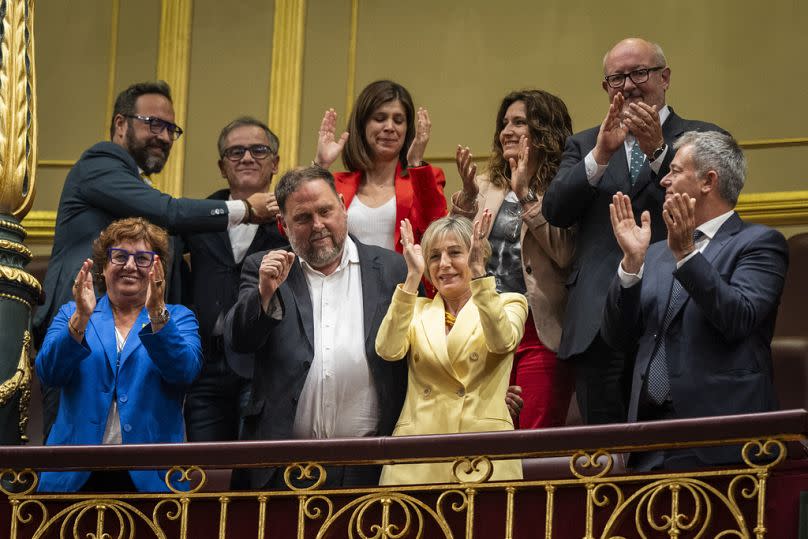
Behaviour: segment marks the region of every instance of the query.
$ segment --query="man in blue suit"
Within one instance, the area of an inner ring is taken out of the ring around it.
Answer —
[[[778,406],[773,388],[770,344],[788,263],[787,243],[779,232],[765,226],[746,223],[733,211],[745,179],[746,165],[742,150],[730,136],[715,132],[688,132],[679,139],[669,172],[660,182],[666,193],[662,215],[667,231],[667,240],[651,244],[651,216],[647,210],[641,214],[641,226],[636,223],[628,195],[615,194],[610,210],[613,232],[624,256],[610,288],[602,325],[602,337],[611,346],[626,352],[635,348],[628,415],[630,421],[685,418],[771,411]],[[690,467],[699,463],[716,464],[740,459],[737,448],[697,449],[631,455],[630,464],[639,469]]]

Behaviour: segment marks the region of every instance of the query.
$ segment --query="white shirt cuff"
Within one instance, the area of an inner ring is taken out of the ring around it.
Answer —
[[[231,228],[240,224],[244,221],[246,211],[246,207],[243,201],[239,200],[228,200],[226,203],[228,210],[228,228]]]
[[[644,263],[636,274],[626,272],[622,267],[622,263],[618,265],[618,274],[621,284],[622,288],[629,288],[634,286],[640,282],[642,278],[644,269]]]
[[[593,151],[590,151],[585,157],[584,161],[587,179],[591,185],[596,186],[608,167],[608,165],[599,165],[596,161],[593,155]]]

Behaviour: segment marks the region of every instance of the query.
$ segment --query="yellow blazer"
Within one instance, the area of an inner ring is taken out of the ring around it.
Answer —
[[[523,295],[512,293],[497,294],[493,276],[471,281],[472,297],[458,314],[456,322],[449,334],[445,334],[444,303],[439,294],[433,299],[419,297],[408,293],[399,285],[377,335],[376,350],[380,357],[390,361],[408,357],[408,387],[405,402],[392,436],[514,430],[505,400],[515,350],[522,338],[528,311],[527,301]],[[390,465],[383,467],[380,484],[415,484],[456,482],[449,463]],[[522,479],[521,460],[495,462],[492,480]]]

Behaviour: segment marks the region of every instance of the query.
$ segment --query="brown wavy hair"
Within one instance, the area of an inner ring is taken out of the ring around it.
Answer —
[[[170,263],[169,237],[165,230],[141,217],[134,217],[114,221],[102,231],[97,239],[93,242],[92,253],[94,280],[98,291],[102,294],[106,292],[106,284],[103,279],[103,271],[108,261],[108,249],[125,241],[135,242],[142,240],[159,256],[164,271],[167,276]]]
[[[531,135],[531,148],[538,150],[539,164],[537,173],[530,186],[540,195],[544,192],[557,171],[561,161],[566,138],[572,134],[572,121],[565,103],[558,97],[543,90],[529,89],[509,93],[502,101],[496,117],[495,133],[493,138],[492,155],[488,164],[488,175],[491,182],[501,188],[507,188],[510,183],[510,166],[503,156],[503,149],[499,139],[507,109],[515,102],[520,101],[525,103],[527,121]]]
[[[404,143],[399,154],[399,160],[404,171],[407,167],[407,153],[415,135],[415,115],[412,97],[405,87],[390,80],[378,80],[365,87],[359,95],[354,105],[348,125],[349,138],[342,154],[343,163],[347,171],[367,171],[373,167],[374,156],[368,146],[365,134],[365,127],[370,118],[379,107],[389,102],[396,100],[400,101],[405,111],[407,126]]]

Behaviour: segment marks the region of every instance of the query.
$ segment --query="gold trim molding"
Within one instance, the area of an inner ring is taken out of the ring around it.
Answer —
[[[296,166],[299,160],[300,111],[302,100],[302,81],[305,32],[306,0],[276,0],[275,5],[273,28],[272,59],[269,94],[268,124],[280,138],[281,170]]]
[[[755,222],[772,226],[797,225],[808,225],[808,191],[783,191],[781,192],[755,193],[746,195],[742,194],[736,209],[743,218]],[[31,211],[23,222],[29,239],[39,241],[52,241],[55,227],[56,211]]]
[[[37,157],[37,140],[36,91],[34,68],[34,0],[19,0],[5,2],[2,17],[2,60],[0,68],[0,162],[0,209],[20,219],[30,210],[34,200]]]
[[[107,98],[105,114],[105,120],[100,140],[106,140],[109,136],[109,128],[111,124],[115,97],[115,85],[117,66],[117,56],[120,13],[120,0],[112,0],[112,5],[110,25],[109,57],[108,68],[107,93]]]
[[[165,80],[171,87],[175,114],[175,122],[182,127],[186,125],[187,111],[193,0],[162,0],[162,5],[157,67],[157,78]],[[156,188],[175,197],[182,196],[185,149],[185,138],[180,137],[172,147],[171,156],[162,172],[152,178]]]
[[[356,76],[356,64],[358,33],[358,22],[359,0],[351,0],[350,30],[348,48],[348,62],[346,92],[346,103],[344,117],[348,119],[351,113],[354,99]]]

